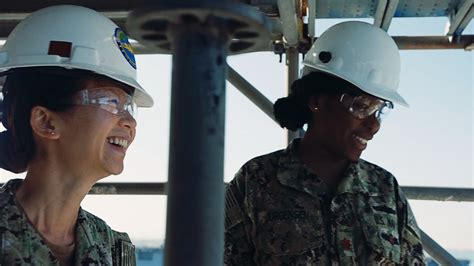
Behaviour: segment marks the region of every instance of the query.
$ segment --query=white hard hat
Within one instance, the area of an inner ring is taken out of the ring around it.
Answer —
[[[108,77],[135,88],[134,98],[138,106],[150,108],[153,104],[153,98],[138,84],[135,57],[131,46],[125,33],[113,22],[103,15],[93,10],[84,7],[68,5],[59,5],[45,8],[35,12],[20,22],[10,34],[4,46],[0,51],[0,73],[7,70],[32,67],[57,66],[70,69],[88,70]]]
[[[356,21],[350,21],[337,24],[331,27],[323,33],[314,43],[304,58],[303,76],[313,71],[321,71],[341,78],[353,84],[362,90],[377,97],[403,105],[408,107],[408,104],[397,91],[399,82],[400,68],[400,58],[398,48],[394,41],[386,32],[379,28],[368,23]]]

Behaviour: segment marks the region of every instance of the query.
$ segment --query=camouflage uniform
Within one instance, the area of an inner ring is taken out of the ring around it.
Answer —
[[[25,215],[18,207],[15,202],[14,192],[21,183],[21,179],[15,179],[7,182],[0,190],[0,265],[59,265],[59,263],[48,246],[30,223]],[[74,257],[74,265],[136,265],[134,248],[127,234],[114,231],[101,219],[89,213],[84,210],[80,209],[77,220],[76,235],[76,243]]]
[[[424,258],[419,230],[412,212],[393,175],[381,168],[362,159],[350,164],[333,195],[321,180],[298,160],[296,150],[300,140],[296,140],[286,149],[252,159],[241,168],[227,188],[226,199],[225,265],[424,265]]]

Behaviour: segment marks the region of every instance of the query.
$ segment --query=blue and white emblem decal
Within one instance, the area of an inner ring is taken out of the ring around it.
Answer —
[[[135,58],[131,44],[130,44],[127,36],[120,28],[116,28],[115,31],[114,35],[114,39],[118,47],[125,58],[130,64],[135,70],[136,68],[136,63]]]

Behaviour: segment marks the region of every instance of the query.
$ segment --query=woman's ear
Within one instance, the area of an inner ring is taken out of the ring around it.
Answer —
[[[310,96],[309,100],[307,104],[307,105],[310,110],[310,111],[314,113],[319,111],[320,105],[320,95],[313,95],[311,96]]]
[[[59,130],[57,127],[57,121],[56,114],[48,109],[44,107],[40,106],[34,106],[31,111],[30,123],[33,133],[41,137],[53,140],[54,139],[58,139],[60,134]]]

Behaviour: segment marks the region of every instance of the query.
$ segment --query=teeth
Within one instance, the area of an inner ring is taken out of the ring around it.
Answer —
[[[127,148],[128,146],[128,141],[125,139],[123,139],[116,137],[112,138],[108,138],[108,142],[111,144],[119,145],[120,146],[124,148]]]
[[[354,136],[356,135],[353,136],[363,144],[367,144],[368,140],[365,139],[358,136]]]

